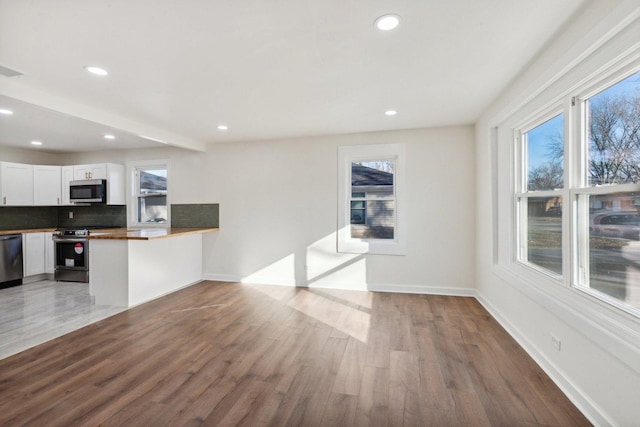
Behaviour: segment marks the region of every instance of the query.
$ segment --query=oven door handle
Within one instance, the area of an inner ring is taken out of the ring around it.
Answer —
[[[53,240],[55,242],[71,242],[69,243],[77,242],[87,242],[87,239],[83,238],[77,238],[79,239],[71,238],[58,238],[54,237]]]

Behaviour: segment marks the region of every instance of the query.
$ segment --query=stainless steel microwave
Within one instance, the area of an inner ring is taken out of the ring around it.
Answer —
[[[70,182],[70,201],[77,203],[106,203],[107,193],[107,180],[78,180]]]

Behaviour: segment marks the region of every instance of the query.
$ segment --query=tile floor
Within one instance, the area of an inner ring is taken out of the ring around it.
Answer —
[[[89,292],[89,285],[85,283],[63,282],[56,282],[49,279],[0,290],[0,359],[10,356],[115,314],[124,310],[124,308],[107,306],[101,306],[93,304]]]

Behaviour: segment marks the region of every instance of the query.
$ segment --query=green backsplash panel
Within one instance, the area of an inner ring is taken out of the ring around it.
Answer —
[[[35,207],[0,207],[0,230],[47,228],[56,228],[58,225],[57,207],[39,206]]]
[[[126,227],[127,223],[126,210],[126,206],[118,205],[113,206],[105,205],[92,205],[90,206],[65,206],[57,207],[57,221],[59,227],[96,226]],[[69,212],[73,212],[73,218],[69,219]]]
[[[127,227],[126,206],[90,205],[92,206],[24,207],[0,207],[0,230],[44,228],[92,226]],[[171,208],[171,227],[219,228],[219,204],[173,204]],[[69,212],[73,212],[73,218],[69,219]]]
[[[186,227],[209,228],[219,228],[219,204],[171,204],[171,227]]]

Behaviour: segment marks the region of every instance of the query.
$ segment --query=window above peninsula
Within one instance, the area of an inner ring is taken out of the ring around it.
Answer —
[[[160,226],[165,227],[170,224],[170,211],[168,199],[168,163],[160,161],[155,162],[141,162],[130,165],[131,187],[131,195],[129,207],[129,224],[133,226]]]

